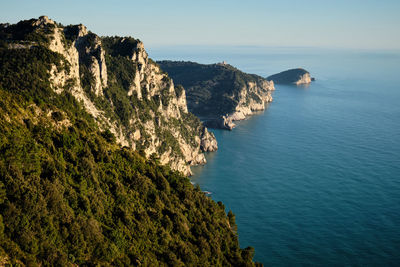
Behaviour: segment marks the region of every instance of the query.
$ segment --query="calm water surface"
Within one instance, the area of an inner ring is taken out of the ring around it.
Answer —
[[[213,200],[221,201],[236,214],[241,247],[251,246],[255,248],[255,259],[267,265],[282,266],[314,265],[321,266],[377,266],[400,265],[400,54],[393,52],[370,52],[319,50],[312,49],[248,48],[212,49],[191,47],[184,49],[150,48],[150,55],[157,59],[191,60],[203,63],[225,61],[245,71],[265,76],[290,68],[300,66],[308,69],[317,80],[308,87],[276,86],[274,100],[266,111],[239,123],[233,131],[213,130],[219,143],[219,151],[207,155],[208,164],[203,167],[196,167],[192,181],[199,184],[203,190],[211,191]]]

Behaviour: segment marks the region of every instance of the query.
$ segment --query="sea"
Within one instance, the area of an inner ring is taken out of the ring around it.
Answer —
[[[217,152],[207,153],[207,165],[193,168],[192,182],[200,185],[202,190],[211,192],[210,198],[225,203],[227,211],[232,210],[236,216],[240,247],[251,246],[255,248],[254,260],[261,262],[266,266],[400,266],[400,51],[380,51],[349,49],[330,49],[303,47],[211,46],[185,46],[181,47],[151,47],[148,54],[154,59],[188,60],[208,64],[225,61],[245,72],[257,74],[264,77],[292,68],[302,67],[309,71],[316,80],[308,86],[297,86],[277,85],[273,95],[274,101],[268,105],[267,109],[239,122],[233,131],[211,129],[218,141],[219,148]]]

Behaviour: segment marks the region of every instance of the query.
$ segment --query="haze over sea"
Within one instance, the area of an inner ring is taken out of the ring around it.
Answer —
[[[190,60],[202,63],[212,63],[224,61],[246,72],[266,76],[294,67],[302,67],[310,71],[317,80],[308,87],[298,87],[277,85],[273,95],[274,99],[266,111],[239,123],[233,131],[213,130],[219,143],[219,151],[207,155],[208,165],[194,168],[195,174],[191,179],[204,190],[212,192],[212,198],[223,203],[236,214],[241,247],[255,246],[255,260],[274,266],[312,265],[323,266],[383,266],[400,265],[400,53],[384,51],[357,51],[302,48],[224,47],[155,47],[150,49],[150,56],[155,59]]]

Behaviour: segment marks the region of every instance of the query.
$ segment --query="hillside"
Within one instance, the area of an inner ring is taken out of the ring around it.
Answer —
[[[140,41],[130,38],[101,38],[89,32],[81,25],[65,27],[44,17],[12,24],[0,24],[0,263],[33,266],[109,265],[178,266],[190,265],[203,266],[252,266],[253,248],[239,249],[234,216],[231,212],[226,215],[223,203],[216,203],[204,195],[198,187],[193,187],[186,176],[174,170],[185,170],[186,164],[203,162],[203,153],[215,141],[196,117],[187,112],[184,91],[181,87],[175,87],[170,79],[147,56]]]
[[[175,82],[184,86],[186,93],[189,111],[200,117],[207,126],[219,128],[231,129],[235,126],[233,121],[245,119],[249,115],[256,111],[264,110],[267,103],[272,101],[271,91],[274,90],[273,82],[270,82],[259,76],[245,73],[228,64],[221,63],[205,65],[192,62],[174,61],[159,61],[158,63],[162,69],[166,71]]]
[[[171,79],[148,56],[141,41],[128,37],[107,37],[101,38],[87,30],[84,25],[72,25],[64,27],[45,17],[35,20],[23,21],[15,25],[1,25],[0,34],[2,45],[12,50],[33,49],[44,47],[61,55],[63,59],[60,66],[51,65],[49,81],[54,91],[58,94],[65,92],[71,93],[78,101],[82,101],[87,112],[93,116],[101,129],[109,129],[116,137],[117,142],[124,146],[130,147],[136,150],[143,150],[148,158],[153,153],[158,155],[162,164],[169,164],[174,169],[190,174],[190,165],[203,164],[207,161],[202,152],[217,150],[217,144],[213,135],[202,125],[200,121],[187,110],[186,97],[184,89],[180,87],[175,87]]]

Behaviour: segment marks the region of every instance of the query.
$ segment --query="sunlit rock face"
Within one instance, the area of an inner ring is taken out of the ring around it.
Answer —
[[[63,67],[52,65],[50,72],[50,83],[54,91],[59,94],[67,91],[82,103],[87,112],[91,114],[102,130],[108,130],[115,136],[118,143],[141,151],[147,156],[156,156],[161,164],[168,164],[172,169],[180,171],[187,175],[191,174],[190,165],[205,164],[206,160],[203,152],[217,150],[217,143],[213,134],[207,131],[198,118],[188,112],[185,88],[179,86],[175,86],[171,78],[154,62],[149,58],[142,42],[131,37],[100,37],[90,31],[83,25],[75,25],[63,26],[43,15],[42,17],[23,22],[26,27],[33,32],[41,35],[44,41],[13,40],[11,32],[8,42],[8,49],[29,49],[35,46],[42,46],[54,52],[61,54],[65,60]]]

